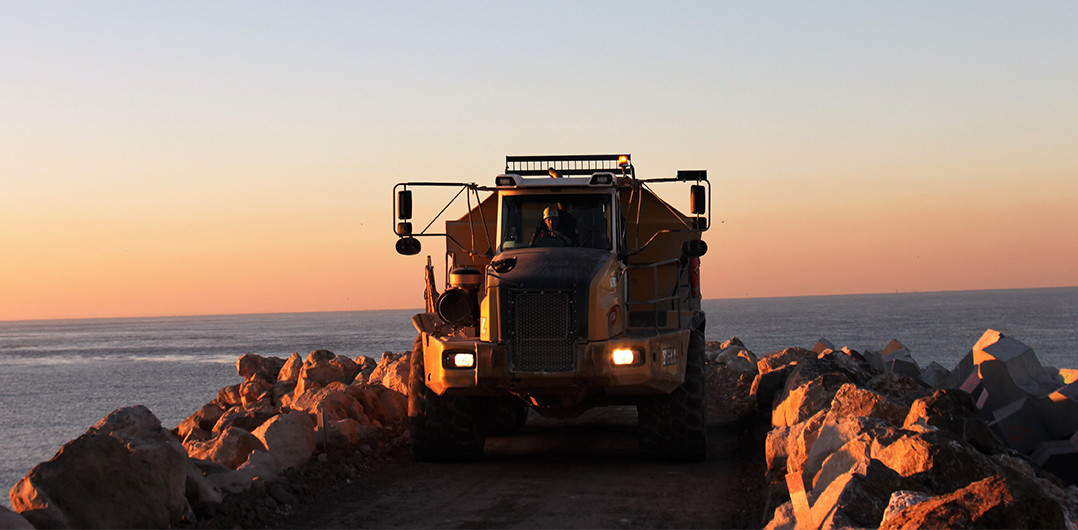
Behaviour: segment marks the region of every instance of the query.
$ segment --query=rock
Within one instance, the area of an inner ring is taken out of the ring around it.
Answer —
[[[364,408],[360,402],[347,392],[347,388],[339,383],[332,383],[330,387],[316,389],[307,392],[296,397],[291,406],[292,410],[306,412],[314,418],[321,416],[330,421],[346,419],[360,420],[365,418]]]
[[[852,440],[860,440],[872,446],[872,457],[877,459],[875,446],[885,446],[900,438],[900,431],[888,422],[877,418],[867,417],[837,418],[837,421],[825,421],[821,427],[819,434],[809,450],[805,460],[804,468],[806,477],[815,477],[822,467],[826,459],[833,453],[841,449]]]
[[[369,419],[385,427],[403,431],[407,426],[407,416],[408,408],[407,397],[399,392],[379,385],[353,385],[344,390],[362,405],[364,413]]]
[[[270,453],[276,458],[282,469],[294,467],[307,462],[315,452],[315,442],[314,423],[305,412],[291,412],[278,415],[266,422],[252,433],[259,439]]]
[[[354,383],[364,384],[368,382],[370,376],[373,372],[378,363],[371,358],[366,356],[360,356],[354,361],[360,369],[360,373],[356,377]]]
[[[1068,369],[1060,369],[1058,373],[1064,384],[1067,385],[1078,382],[1078,369]]]
[[[842,350],[829,352],[821,354],[818,359],[835,370],[846,375],[853,382],[863,385],[873,377],[879,374],[859,353],[854,350],[846,348]]]
[[[795,365],[786,365],[781,368],[764,373],[759,373],[754,379],[750,391],[750,395],[756,396],[756,401],[758,410],[765,410],[770,412],[773,408],[776,397],[780,394],[786,384],[787,379],[794,369]]]
[[[828,418],[836,422],[841,418],[861,416],[879,418],[897,426],[902,426],[907,412],[883,396],[869,390],[859,388],[852,384],[844,384],[835,394],[832,400],[828,414]]]
[[[1035,488],[997,475],[980,480],[954,492],[927,499],[904,509],[882,523],[880,529],[961,528],[1062,528],[1065,524],[1063,509],[1057,503],[1045,497]]]
[[[192,459],[204,475],[205,478],[216,490],[233,494],[241,493],[252,488],[252,482],[251,478],[247,473],[241,472],[207,461],[203,461]]]
[[[797,347],[791,347],[778,352],[774,352],[766,355],[759,359],[757,369],[760,374],[764,374],[782,367],[789,364],[794,364],[806,358],[815,358],[817,354],[812,351]]]
[[[220,433],[230,427],[239,427],[252,432],[263,423],[280,412],[277,408],[267,404],[264,402],[260,401],[244,405],[233,406],[223,413],[213,427],[213,432]]]
[[[229,426],[215,437],[207,441],[190,443],[184,447],[190,457],[210,461],[232,469],[236,469],[245,462],[253,451],[265,451],[266,449],[260,440],[247,430],[236,426]]]
[[[814,498],[811,510],[814,521],[819,523],[821,529],[844,528],[870,528],[878,525],[889,503],[892,492],[899,487],[901,480],[897,473],[875,460],[869,460],[829,482],[824,490],[820,492],[813,490]]]
[[[200,461],[193,459],[189,459],[186,471],[185,491],[185,495],[189,501],[194,505],[203,508],[219,505],[223,500],[222,490],[211,482],[205,475],[198,464]]]
[[[188,437],[192,430],[199,429],[206,432],[212,431],[214,426],[219,419],[224,414],[225,410],[215,402],[210,402],[203,406],[197,411],[189,416],[177,426],[177,433],[181,440]]]
[[[880,448],[873,450],[872,456],[910,481],[906,484],[917,487],[911,488],[938,494],[951,491],[1000,472],[1000,466],[989,457],[964,444],[955,441],[948,436],[937,432],[908,433],[889,443],[880,440]]]
[[[369,376],[368,381],[371,384],[378,384],[394,390],[404,395],[407,395],[408,381],[410,366],[410,354],[384,352],[382,356],[381,360]]]
[[[258,378],[271,383],[276,381],[279,374],[286,361],[277,357],[264,357],[253,354],[245,354],[237,359],[237,374],[242,377],[247,381]]]
[[[237,384],[224,387],[219,390],[217,398],[212,402],[227,410],[234,406],[243,404],[239,391],[240,385]]]
[[[254,451],[249,454],[247,459],[241,465],[237,467],[237,471],[248,477],[251,481],[258,480],[262,480],[270,482],[277,481],[280,469],[280,465],[274,456],[267,452],[263,451]]]
[[[24,517],[0,505],[0,528],[14,530],[34,530],[35,527]]]
[[[752,386],[757,374],[757,366],[751,352],[732,345],[718,353],[715,362],[706,366],[706,379],[708,403],[708,411],[716,417],[743,417],[755,412],[757,408],[757,398],[752,393]]]
[[[884,367],[884,371],[898,373],[914,379],[920,379],[921,375],[921,371],[909,350],[896,339],[892,339],[880,354],[880,361]]]
[[[904,429],[912,429],[914,425],[929,425],[950,434],[954,439],[968,443],[981,452],[987,454],[995,454],[1003,451],[1003,446],[980,416],[975,404],[969,394],[955,389],[942,389],[927,397],[917,399],[912,405],[902,424]]]
[[[346,384],[353,382],[360,369],[350,358],[343,356],[336,356],[331,352],[324,350],[316,350],[310,354],[304,362],[299,375],[296,388],[294,392],[295,397],[314,389],[323,387],[332,382],[338,382]]]
[[[276,377],[276,382],[287,381],[295,382],[298,380],[303,364],[303,362],[298,353],[293,353],[285,362],[282,366],[281,369]]]
[[[764,530],[795,530],[797,522],[794,513],[793,502],[787,501],[776,508],[770,521],[764,528]]]
[[[238,391],[240,395],[242,405],[250,405],[254,403],[265,402],[262,404],[272,406],[274,394],[274,384],[262,378],[254,378],[241,383]]]
[[[890,500],[881,521],[877,526],[881,526],[885,524],[901,511],[905,509],[920,503],[932,497],[931,495],[921,492],[906,490],[900,490],[892,493]]]
[[[844,384],[848,383],[848,379],[840,374],[829,373],[818,376],[814,379],[794,388],[790,388],[793,376],[787,381],[788,391],[775,407],[772,416],[772,425],[776,427],[790,426],[808,419],[817,412],[828,408],[835,394]]]
[[[893,403],[906,409],[917,399],[930,395],[932,393],[915,379],[896,372],[888,372],[876,376],[866,382],[863,387],[886,397]]]
[[[12,507],[36,527],[166,527],[194,517],[185,494],[188,461],[182,448],[171,433],[161,427],[159,421],[144,406],[121,408],[109,414],[81,436],[64,445],[53,458],[34,467],[10,492]]]

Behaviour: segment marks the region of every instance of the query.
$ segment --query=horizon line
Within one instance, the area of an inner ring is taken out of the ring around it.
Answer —
[[[171,314],[116,316],[56,317],[21,319],[0,319],[0,324],[59,321],[117,320],[216,317],[294,315],[301,315],[379,311],[422,311],[420,307],[408,308],[350,309],[337,310],[283,311],[239,313],[217,313]],[[912,294],[936,294],[970,292],[1009,291],[1022,291],[1078,288],[1078,284],[1046,287],[1021,287],[978,289],[949,289],[928,291],[914,290],[905,290],[882,292],[841,293],[809,295],[739,296],[735,297],[705,298],[701,302],[717,301],[786,299],[856,296],[899,295]]]

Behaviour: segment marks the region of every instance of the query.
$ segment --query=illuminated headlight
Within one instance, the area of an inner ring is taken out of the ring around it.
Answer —
[[[443,366],[448,369],[470,369],[475,367],[475,354],[472,352],[448,352],[443,355]]]
[[[613,350],[612,354],[612,363],[616,366],[626,366],[636,364],[642,361],[644,357],[642,351],[626,348],[621,348]]]

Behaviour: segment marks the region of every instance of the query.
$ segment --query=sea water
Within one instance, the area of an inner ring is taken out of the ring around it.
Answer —
[[[119,407],[144,404],[170,429],[215,396],[219,388],[241,382],[235,371],[235,359],[246,353],[283,357],[322,348],[349,357],[367,356],[377,360],[383,351],[409,351],[416,332],[409,321],[415,310],[320,313],[0,322],[0,487],[5,491],[39,462],[50,459],[61,446]],[[820,337],[859,350],[881,350],[893,337],[907,346],[922,367],[935,360],[950,370],[986,330],[992,327],[1033,347],[1043,365],[1078,369],[1078,288],[1039,289],[718,300],[706,300],[707,340],[723,340],[736,336],[759,355],[791,346],[812,347]],[[10,507],[6,494],[0,502]]]

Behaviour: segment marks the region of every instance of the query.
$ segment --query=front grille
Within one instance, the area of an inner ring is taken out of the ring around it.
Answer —
[[[518,372],[567,372],[576,370],[576,360],[571,293],[564,291],[516,291],[513,296],[512,313],[514,318],[512,324],[513,332],[511,359],[511,370]]]

